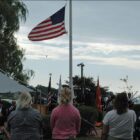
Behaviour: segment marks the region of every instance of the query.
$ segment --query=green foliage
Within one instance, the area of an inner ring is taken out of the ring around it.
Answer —
[[[81,79],[82,78],[76,75],[73,78],[74,92],[76,96],[76,101],[81,104],[84,104],[88,106],[95,106],[96,93],[96,89],[97,87],[96,83],[92,77],[84,77]],[[107,96],[109,94],[108,89],[108,87],[101,87],[100,85],[101,93],[101,94],[103,98]],[[81,88],[81,87],[83,83],[84,93],[84,94],[82,93]],[[65,82],[68,84],[68,81]]]
[[[140,104],[135,104],[133,107],[134,111],[136,112],[140,111]]]
[[[96,119],[97,121],[98,114],[97,109],[93,107],[82,105],[83,106],[79,106],[78,108],[80,112],[82,119],[81,126],[80,135],[83,136],[84,136],[91,130],[92,126],[93,124],[94,126]]]
[[[97,115],[98,113],[97,118],[97,122],[102,122],[103,118],[103,113],[98,111]]]
[[[82,78],[76,75],[77,76],[73,77],[74,92],[77,98],[78,99],[76,99],[78,103],[85,103],[87,105],[93,105],[94,103],[95,90],[96,90],[95,86],[95,82],[94,82],[92,77],[84,77],[81,79]],[[84,95],[81,91],[81,90],[82,86],[84,90]],[[66,82],[68,83],[67,80]]]
[[[11,105],[12,104],[7,101],[2,100],[2,103],[5,108],[9,108]]]
[[[75,85],[81,87],[82,81],[84,81],[84,84],[86,88],[91,88],[95,87],[95,83],[92,77],[86,77],[82,78],[85,80],[82,80],[79,76],[75,75],[77,76],[73,77],[73,85]]]
[[[27,9],[25,5],[22,1],[18,0],[0,0],[0,69],[1,69],[12,76],[26,83],[27,83],[30,77],[33,76],[33,71],[31,70],[23,70],[23,66],[22,62],[24,59],[24,50],[20,49],[19,50],[19,46],[17,44],[16,37],[15,39],[14,34],[19,28],[20,23],[20,19],[21,19],[25,20],[26,18]]]
[[[11,35],[12,34],[19,29],[19,19],[23,19],[25,22],[26,18],[27,9],[25,5],[22,1],[18,0],[0,0],[0,11],[1,15],[0,20],[0,29],[3,34],[7,34]]]

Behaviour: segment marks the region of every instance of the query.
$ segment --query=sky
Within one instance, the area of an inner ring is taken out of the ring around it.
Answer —
[[[76,65],[82,62],[85,66],[84,67],[84,77],[93,77],[94,81],[97,81],[97,77],[99,76],[100,84],[103,87],[109,87],[109,91],[115,92],[120,92],[126,90],[126,85],[119,79],[124,78],[128,75],[128,85],[133,87],[133,91],[138,91],[140,95],[140,27],[140,1],[81,1],[72,1],[72,22],[73,50],[73,76],[77,75],[81,76],[81,69]],[[69,2],[57,0],[53,1],[37,1],[22,0],[26,5],[28,9],[28,13],[26,22],[21,22],[19,31],[15,35],[17,38],[18,45],[25,50],[25,56],[26,60],[23,62],[24,66],[24,69],[32,69],[35,73],[34,77],[29,81],[29,84],[34,86],[39,85],[48,86],[49,80],[49,74],[52,73],[52,87],[58,88],[59,77],[62,76],[62,83],[63,85],[67,79],[68,81],[69,73]],[[64,6],[66,3],[65,20],[65,26],[68,33],[56,38],[49,40],[34,42],[30,41],[27,37],[29,33],[37,24],[46,19]]]

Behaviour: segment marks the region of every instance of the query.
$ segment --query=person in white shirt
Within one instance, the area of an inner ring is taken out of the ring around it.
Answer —
[[[134,111],[129,109],[128,106],[128,101],[127,94],[125,93],[118,93],[115,99],[114,105],[114,109],[108,112],[105,116],[103,120],[102,140],[133,140],[133,134],[134,126],[136,119],[136,115]]]

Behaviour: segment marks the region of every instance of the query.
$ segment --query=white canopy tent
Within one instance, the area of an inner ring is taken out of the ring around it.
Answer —
[[[5,74],[0,71],[0,93],[5,93],[12,92],[10,93],[20,92],[24,92],[22,91],[29,92],[33,92],[33,90],[23,85],[22,85],[10,77],[9,77]]]

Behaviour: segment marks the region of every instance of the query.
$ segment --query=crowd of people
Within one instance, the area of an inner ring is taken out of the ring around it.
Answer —
[[[32,105],[32,98],[30,94],[26,92],[22,92],[24,93],[21,93],[17,101],[16,106],[16,110],[14,107],[14,102],[13,104],[9,109],[8,116],[5,121],[3,119],[5,115],[3,113],[1,118],[0,119],[3,123],[2,125],[0,121],[0,140],[3,140],[5,135],[9,140],[40,140],[43,138],[42,135],[42,130],[43,126],[42,117],[40,113],[36,109],[32,108],[31,103]],[[62,140],[75,139],[80,130],[81,124],[81,117],[79,111],[75,106],[70,103],[71,101],[71,92],[69,88],[65,87],[64,87],[61,92],[62,93],[60,97],[60,105],[59,105],[52,111],[51,116],[50,122],[52,131],[52,139],[57,140]],[[7,123],[5,125],[4,121],[5,122]]]
[[[13,101],[10,107],[6,110],[2,104],[0,99],[0,140],[4,140],[4,136],[5,137],[10,140],[39,140],[43,139],[42,132],[43,126],[43,122],[41,114],[36,109],[32,108],[32,98],[30,93],[24,92],[19,95],[17,102]],[[140,119],[134,111],[130,108],[129,103],[130,101],[126,93],[120,93],[112,97],[112,103],[108,102],[109,107],[103,119],[103,123],[101,140],[136,140],[140,140],[140,128],[136,126],[136,121]],[[60,104],[53,109],[51,113],[50,123],[52,132],[52,140],[72,140],[76,139],[76,136],[80,133],[81,123],[82,119],[79,110],[75,106],[71,104],[71,91],[68,87],[64,87],[61,89],[60,100]]]

